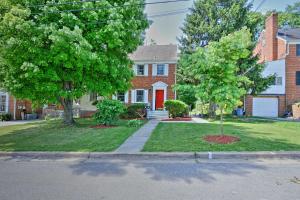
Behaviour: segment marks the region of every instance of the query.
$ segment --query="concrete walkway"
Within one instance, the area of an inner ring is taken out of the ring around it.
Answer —
[[[0,127],[10,126],[15,125],[19,125],[31,123],[36,123],[44,121],[42,120],[18,120],[16,121],[4,121],[2,122],[1,120],[0,125]]]
[[[157,120],[150,120],[150,121],[138,130],[121,145],[115,152],[118,153],[136,153],[140,152],[143,148],[146,142],[149,138],[152,132],[156,127],[159,123],[159,121]]]

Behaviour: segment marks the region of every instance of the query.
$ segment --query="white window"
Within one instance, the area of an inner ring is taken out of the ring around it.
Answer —
[[[163,64],[158,64],[157,67],[157,75],[165,75],[165,65]]]
[[[6,106],[7,108],[7,95],[2,93],[0,96],[0,112],[6,112],[7,111]]]
[[[141,76],[145,75],[145,66],[143,65],[137,65],[137,75]]]
[[[120,102],[125,102],[125,92],[118,92],[117,95],[117,100],[122,101]]]
[[[140,103],[144,102],[145,98],[145,94],[144,90],[136,90],[136,101],[134,102]]]
[[[276,77],[274,83],[274,85],[282,85],[282,79],[283,81],[282,77]]]

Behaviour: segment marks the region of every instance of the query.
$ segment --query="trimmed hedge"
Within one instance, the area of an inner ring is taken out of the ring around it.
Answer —
[[[184,102],[177,100],[166,100],[164,104],[165,108],[169,113],[169,115],[171,118],[182,117],[186,114],[188,113],[188,107]]]
[[[124,114],[123,112],[120,117],[124,119],[130,119],[143,118],[145,117],[147,112],[146,109],[146,104],[142,103],[135,103],[137,104],[132,104],[128,106],[127,105],[127,109],[126,107]]]
[[[8,113],[1,113],[0,116],[0,120],[3,121],[11,121],[12,119],[12,115]]]

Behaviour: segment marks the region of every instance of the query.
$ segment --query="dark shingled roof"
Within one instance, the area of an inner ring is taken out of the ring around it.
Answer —
[[[130,59],[134,61],[176,61],[178,60],[177,55],[177,45],[151,45],[147,46],[141,46],[133,53],[129,55]]]
[[[278,36],[290,38],[288,39],[300,39],[300,28],[292,28],[294,29],[288,28],[290,29],[279,29],[278,32]]]

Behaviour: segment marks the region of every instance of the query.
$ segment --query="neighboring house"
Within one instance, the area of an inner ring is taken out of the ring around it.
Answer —
[[[33,110],[32,109],[32,105],[30,101],[26,100],[21,100],[17,99],[4,90],[0,90],[0,113],[7,113],[11,115],[13,120],[19,120],[24,119],[25,115],[30,113],[31,114]]]
[[[141,103],[147,104],[152,111],[159,111],[164,110],[164,102],[169,99],[176,99],[176,95],[172,88],[172,87],[176,82],[176,67],[178,58],[177,55],[177,45],[151,45],[149,46],[140,46],[133,54],[129,55],[130,59],[134,62],[133,69],[135,76],[132,81],[132,88],[126,92],[119,92],[113,96],[113,99],[118,99],[126,104]],[[81,112],[90,113],[96,110],[95,106],[91,106],[93,101],[97,100],[97,96],[90,94],[80,98],[79,105]]]
[[[266,19],[265,30],[261,33],[260,38],[254,53],[259,55],[261,63],[266,63],[266,68],[263,73],[266,76],[276,74],[276,79],[273,85],[268,88],[267,90],[256,96],[248,95],[245,100],[245,107],[246,115],[260,116],[265,117],[274,117],[283,116],[286,112],[291,111],[291,105],[300,101],[300,28],[291,29],[293,28],[278,29],[278,14],[272,12],[272,15]]]

